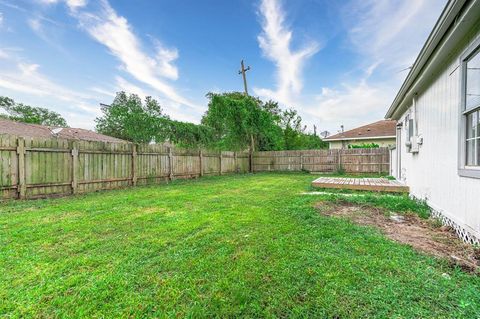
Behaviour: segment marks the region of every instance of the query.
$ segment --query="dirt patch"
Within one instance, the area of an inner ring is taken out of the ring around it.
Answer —
[[[479,273],[480,267],[480,257],[478,252],[470,245],[465,244],[458,238],[450,227],[446,226],[439,226],[438,222],[434,219],[422,219],[416,215],[412,214],[402,215],[376,208],[360,206],[345,202],[339,203],[324,202],[316,203],[316,207],[323,215],[348,218],[358,224],[372,226],[378,228],[389,238],[398,242],[409,245],[418,251],[438,257],[448,259],[453,265],[457,265],[466,270]]]

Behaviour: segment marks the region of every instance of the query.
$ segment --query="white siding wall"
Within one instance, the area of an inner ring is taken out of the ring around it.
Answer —
[[[477,27],[467,38],[438,73],[434,75],[428,86],[418,93],[417,100],[417,115],[418,135],[423,136],[423,141],[418,154],[407,153],[406,147],[401,146],[401,179],[410,187],[412,195],[416,197],[426,199],[430,206],[455,222],[480,239],[480,179],[460,177],[457,172],[458,167],[460,99],[461,71],[459,67],[459,56],[476,38],[480,37],[480,31]],[[402,129],[402,144],[406,139],[405,124]],[[399,121],[403,121],[410,108]]]

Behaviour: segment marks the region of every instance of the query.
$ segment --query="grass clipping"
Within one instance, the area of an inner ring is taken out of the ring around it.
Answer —
[[[452,265],[461,267],[462,269],[479,274],[480,272],[480,258],[478,250],[471,246],[464,243],[458,238],[450,227],[439,224],[438,220],[431,218],[421,218],[414,213],[398,214],[390,212],[386,209],[357,204],[337,199],[335,202],[327,201],[318,202],[315,206],[323,215],[345,218],[347,218],[360,225],[371,226],[378,229],[389,238],[400,243],[409,245],[418,251],[441,258],[447,259]]]

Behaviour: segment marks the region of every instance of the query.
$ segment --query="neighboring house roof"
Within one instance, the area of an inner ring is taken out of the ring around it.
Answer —
[[[428,76],[434,74],[435,67],[442,64],[446,58],[447,59],[458,42],[463,40],[463,36],[471,29],[478,20],[478,14],[480,11],[480,0],[449,0],[414,63],[388,111],[384,117],[388,119],[398,119],[411,103],[413,97],[418,89],[423,85],[428,85]]]
[[[35,137],[48,138],[55,137],[73,140],[96,141],[106,142],[127,143],[127,141],[101,134],[89,130],[78,128],[68,128],[52,127],[34,124],[16,122],[4,119],[0,119],[0,134],[8,134],[26,137]]]
[[[366,140],[370,139],[389,138],[396,138],[396,121],[386,120],[382,120],[377,122],[366,125],[347,131],[330,136],[324,139],[326,141],[358,140],[364,139]]]

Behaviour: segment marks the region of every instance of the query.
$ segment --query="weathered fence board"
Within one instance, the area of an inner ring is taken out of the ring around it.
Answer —
[[[313,172],[334,172],[342,169],[349,173],[389,173],[389,152],[387,148],[377,148],[375,149],[354,149],[308,150],[278,151],[271,151],[257,152],[254,154],[253,167],[254,172],[269,171],[298,171],[303,170]]]
[[[23,138],[7,135],[0,135],[0,199],[49,197],[81,193],[139,185],[155,184],[181,178],[195,178],[201,176],[268,171],[290,171],[333,172],[342,167],[347,172],[356,173],[389,172],[389,153],[387,149],[317,150],[257,152],[252,155],[253,168],[251,166],[251,154],[244,152],[178,149],[163,145],[136,145],[129,143],[111,143],[88,141],[77,141],[52,138]]]

